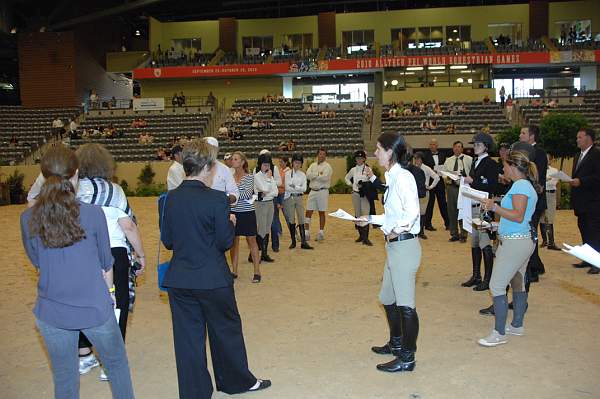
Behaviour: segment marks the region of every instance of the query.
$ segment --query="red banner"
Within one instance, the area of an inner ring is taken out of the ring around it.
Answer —
[[[549,64],[553,62],[563,62],[558,53],[542,52],[522,52],[518,53],[508,53],[486,54],[471,53],[458,55],[414,56],[407,56],[372,58],[344,59],[314,62],[284,63],[240,65],[206,66],[205,67],[193,66],[134,69],[133,74],[133,79],[154,79],[208,77],[276,75],[290,73],[314,72],[323,71],[349,71],[422,66],[463,65],[506,65]],[[585,52],[585,57],[577,53],[574,57],[570,53],[568,59],[572,62],[594,62],[590,58],[595,55],[595,62],[600,62],[600,51],[594,51]]]

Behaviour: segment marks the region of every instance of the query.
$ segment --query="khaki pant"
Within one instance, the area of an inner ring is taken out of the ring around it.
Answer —
[[[430,194],[427,190],[425,197],[419,199],[420,215],[423,217],[425,215],[429,199],[429,196]]]
[[[369,215],[370,211],[370,207],[368,199],[365,197],[360,197],[360,193],[352,192],[352,200],[354,211],[354,216],[359,217],[365,215]]]
[[[523,238],[521,239],[500,239],[500,244],[497,250],[496,255],[495,263],[489,285],[491,293],[493,297],[506,294],[506,287],[509,282],[514,292],[525,292],[525,278],[528,261],[534,249],[534,244],[531,238]]]
[[[474,225],[473,228],[472,238],[471,245],[473,249],[478,247],[482,249],[488,246],[492,245],[491,241],[488,234],[486,230],[480,231]],[[480,211],[480,206],[472,207],[472,218],[481,218]]]
[[[457,206],[459,191],[459,187],[453,184],[446,185],[447,200],[447,204],[449,223],[450,232],[452,236],[458,236],[462,231],[461,225],[458,220],[458,210]]]
[[[544,212],[542,219],[543,223],[548,224],[554,224],[555,217],[557,204],[557,192],[551,193],[546,191],[547,208]]]
[[[386,252],[387,256],[384,268],[383,280],[379,296],[380,302],[384,305],[406,306],[415,309],[415,289],[416,275],[420,265],[421,255],[421,248],[419,240],[416,238],[389,243],[386,244]]]
[[[283,206],[283,210],[285,217],[288,222],[292,224],[296,224],[296,216],[297,218],[298,224],[305,224],[304,208],[303,201],[303,196],[299,196],[291,196],[284,201]]]
[[[308,196],[307,205],[307,210],[316,211],[320,211],[324,212],[327,211],[328,205],[329,189],[322,189],[318,191],[311,190]]]
[[[255,211],[257,223],[257,234],[262,237],[264,237],[270,233],[274,214],[273,200],[268,201],[255,201]]]

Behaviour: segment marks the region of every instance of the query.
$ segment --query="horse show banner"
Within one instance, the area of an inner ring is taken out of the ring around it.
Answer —
[[[141,68],[133,70],[133,78],[137,80],[150,79],[220,77],[274,75],[329,71],[343,71],[378,70],[393,68],[457,65],[539,65],[557,63],[577,63],[600,62],[600,50],[575,50],[573,51],[547,52],[530,52],[481,54],[475,53],[426,56],[399,56],[372,58],[340,59],[286,63],[225,65],[219,66],[192,66],[149,68]]]

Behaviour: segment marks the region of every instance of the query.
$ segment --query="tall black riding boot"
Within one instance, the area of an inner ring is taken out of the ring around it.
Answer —
[[[268,252],[269,238],[269,234],[266,234],[261,240],[262,245],[261,250],[261,260],[270,263],[275,261],[273,259],[269,257]]]
[[[416,365],[415,354],[417,348],[416,344],[419,328],[419,322],[416,310],[409,307],[401,306],[399,309],[402,321],[402,341],[400,353],[394,360],[386,363],[377,365],[377,369],[381,371],[392,372],[398,372],[413,371]]]
[[[306,233],[304,224],[300,224],[299,227],[300,234],[301,240],[301,248],[304,249],[313,249],[313,247],[308,244],[306,238]]]
[[[356,241],[354,242],[359,243],[363,241],[363,235],[361,227],[357,225],[355,225],[355,229],[357,230],[358,234],[359,234],[357,239],[354,240]]]
[[[464,287],[471,287],[480,284],[481,280],[481,267],[482,253],[481,248],[477,247],[472,249],[472,264],[473,270],[471,278],[465,282],[461,284]]]
[[[556,250],[560,251],[560,248],[556,246],[555,241],[553,224],[548,224],[547,227],[548,240],[548,244],[547,248],[551,250]]]
[[[388,342],[382,346],[374,346],[370,349],[375,353],[384,355],[387,354],[392,354],[398,357],[401,349],[402,339],[401,317],[399,309],[395,304],[390,305],[384,305],[389,328],[389,333],[390,337]]]
[[[541,247],[546,247],[548,244],[547,235],[547,229],[546,224],[542,223],[540,223],[540,232],[542,240]]]
[[[373,245],[371,241],[369,239],[369,225],[368,225],[361,227],[361,228],[363,232],[363,242],[362,240],[363,245],[371,246]]]
[[[482,249],[484,268],[484,279],[478,285],[473,288],[476,291],[484,291],[489,289],[489,283],[491,278],[493,267],[493,263],[494,257],[493,250],[491,246],[487,246]]]
[[[289,247],[289,249],[297,248],[296,247],[296,225],[292,223],[288,223],[288,227],[290,232],[291,243]]]

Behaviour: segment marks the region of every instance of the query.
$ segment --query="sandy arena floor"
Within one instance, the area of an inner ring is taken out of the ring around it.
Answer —
[[[600,398],[600,348],[597,337],[600,330],[600,278],[570,266],[575,259],[561,252],[540,251],[548,272],[533,286],[525,322],[526,337],[511,337],[509,344],[494,348],[482,348],[475,343],[477,339],[489,333],[494,319],[478,315],[477,310],[490,304],[489,293],[477,293],[459,286],[469,275],[471,268],[469,244],[449,243],[446,231],[429,232],[429,239],[422,242],[424,255],[418,277],[417,302],[421,325],[415,372],[407,374],[387,374],[376,371],[375,364],[389,359],[371,353],[370,346],[384,343],[387,338],[387,326],[384,314],[377,301],[384,257],[383,240],[380,231],[371,235],[375,245],[370,248],[354,243],[355,232],[350,223],[329,218],[324,243],[313,243],[315,251],[288,250],[289,234],[284,232],[281,252],[273,255],[277,262],[262,267],[263,283],[251,284],[251,266],[243,261],[236,285],[237,295],[251,367],[256,376],[271,379],[274,387],[261,393],[247,395],[256,398],[526,398]],[[42,342],[34,327],[32,309],[36,292],[36,275],[22,249],[18,224],[22,206],[0,207],[4,238],[0,243],[4,280],[0,306],[0,398],[52,398],[51,374]],[[132,198],[131,204],[139,219],[149,263],[147,275],[140,280],[136,308],[128,329],[127,346],[137,399],[177,398],[177,384],[169,308],[165,297],[159,295],[156,285],[157,216],[155,198]],[[110,398],[109,384],[98,381],[98,368],[81,378],[81,397],[87,399]],[[558,213],[557,242],[578,243],[580,239],[571,210]],[[350,196],[331,197],[330,208],[351,210]],[[214,398],[229,397],[216,392]],[[434,222],[438,228],[441,224],[439,217]]]

